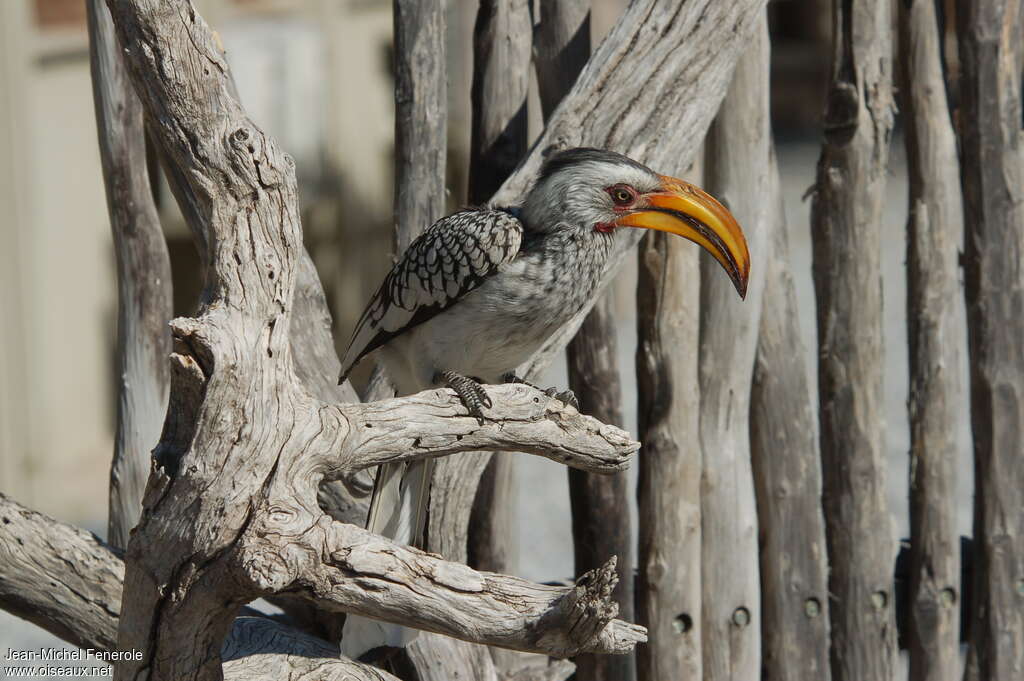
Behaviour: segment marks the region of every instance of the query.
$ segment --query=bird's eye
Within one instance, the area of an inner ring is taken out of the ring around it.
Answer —
[[[607,189],[614,203],[619,206],[625,206],[631,204],[635,199],[635,192],[629,187],[621,185],[617,185]]]

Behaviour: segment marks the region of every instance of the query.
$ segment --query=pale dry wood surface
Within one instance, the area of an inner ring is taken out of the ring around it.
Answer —
[[[953,681],[960,677],[960,606],[964,593],[961,585],[960,544],[955,518],[958,413],[963,409],[965,395],[960,383],[965,341],[958,315],[961,303],[959,253],[964,226],[957,144],[948,107],[941,52],[942,39],[934,1],[898,2],[902,75],[901,100],[906,119],[905,131],[910,187],[907,245],[907,309],[910,374],[909,412],[911,441],[910,462],[910,563],[908,640],[911,681]]]
[[[893,107],[891,84],[891,2],[882,0],[852,3],[836,1],[834,5],[834,49],[824,121],[825,134],[812,201],[813,274],[817,303],[821,448],[831,601],[831,668],[833,681],[888,681],[893,678],[896,650],[893,566],[896,550],[886,498],[882,387],[883,352],[880,261],[881,237],[881,204],[886,182]]]
[[[705,174],[707,189],[729,207],[746,234],[751,260],[746,300],[740,300],[731,281],[711,257],[701,257],[698,375],[700,391],[699,437],[702,454],[701,507],[702,539],[702,618],[703,678],[708,681],[756,679],[761,669],[761,610],[758,554],[758,522],[750,457],[749,416],[751,383],[764,287],[766,256],[777,203],[771,196],[771,138],[769,114],[769,43],[766,15],[762,12],[708,136]],[[736,560],[736,556],[749,556],[751,560]]]
[[[530,629],[479,621],[480,607],[495,605],[488,587],[464,593],[446,580],[482,580],[475,572],[332,521],[316,506],[315,487],[321,474],[334,473],[351,435],[374,428],[366,413],[316,401],[294,377],[289,339],[290,309],[301,251],[293,162],[253,125],[229,93],[227,68],[208,28],[187,3],[110,2],[134,81],[167,155],[198,198],[195,229],[208,254],[207,289],[199,318],[174,320],[171,407],[145,501],[143,519],[129,547],[119,645],[143,651],[143,660],[119,665],[116,676],[126,679],[144,671],[152,678],[219,678],[219,649],[237,606],[256,596],[285,591],[323,593],[324,605],[456,635],[480,634],[484,642],[560,654],[585,649],[625,650],[642,638],[642,630],[614,620],[605,595],[612,580],[605,570],[584,585],[527,599],[531,587],[503,578],[485,582],[510,599],[525,599],[524,621],[537,618]],[[353,565],[362,554],[386,558],[390,551],[417,566],[411,578],[423,589],[380,604]],[[433,588],[441,600],[434,606],[455,608],[445,616],[429,609]],[[450,391],[435,392],[436,408],[455,399]],[[492,442],[466,437],[468,449]],[[572,621],[571,634],[552,629]],[[538,409],[552,401],[537,396]],[[466,611],[473,611],[472,626],[466,624]],[[437,417],[450,425],[451,412]],[[322,579],[341,579],[332,587]]]
[[[826,681],[830,680],[827,564],[824,521],[821,504],[822,482],[818,431],[799,320],[799,307],[792,275],[790,251],[776,160],[773,152],[769,198],[774,203],[772,243],[766,246],[765,279],[763,303],[751,391],[750,425],[751,451],[759,523],[762,614],[762,678],[766,681]]]
[[[1024,57],[1021,41],[1022,9],[1020,0],[971,0],[959,4],[957,21],[960,52],[960,139],[966,227],[963,262],[967,307],[970,372],[971,419],[974,442],[975,477],[973,606],[969,622],[970,638],[966,678],[972,681],[1009,681],[1024,676],[1024,465],[1020,465],[1024,444],[1024,283],[1024,162],[1021,137],[1021,61]]]
[[[649,643],[637,650],[637,676],[640,681],[660,681],[667,678],[702,679],[701,626],[701,534],[700,501],[701,451],[698,442],[699,393],[696,352],[679,352],[679,348],[694,348],[698,346],[699,254],[690,245],[671,235],[659,233],[648,235],[641,241],[638,260],[636,369],[638,393],[638,429],[643,445],[639,456],[638,497],[638,546],[637,617],[648,629]]]
[[[146,161],[145,134],[142,107],[129,82],[113,30],[109,12],[103,0],[87,0],[90,41],[90,58],[100,154],[106,184],[108,209],[116,255],[118,292],[118,380],[117,421],[109,490],[108,537],[113,545],[124,547],[141,511],[141,501],[150,469],[150,453],[159,436],[166,407],[169,375],[166,359],[172,345],[167,323],[172,315],[171,278],[170,261],[151,188]]]

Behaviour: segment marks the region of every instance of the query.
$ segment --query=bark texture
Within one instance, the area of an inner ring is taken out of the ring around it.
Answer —
[[[526,0],[482,0],[478,8],[473,40],[474,66],[471,96],[473,111],[470,155],[469,202],[474,205],[481,204],[492,196],[526,153],[528,147],[526,102],[528,91],[532,26],[530,3]]]
[[[964,397],[960,382],[965,340],[957,313],[961,303],[958,254],[962,239],[963,219],[957,144],[949,114],[940,47],[941,39],[934,0],[898,2],[902,75],[902,108],[907,117],[905,138],[910,179],[909,216],[907,227],[907,311],[910,369],[910,518],[911,522],[909,604],[907,635],[911,681],[953,681],[960,677],[960,605],[962,598],[959,538],[955,523],[957,424]]]
[[[0,494],[0,547],[8,547],[11,554],[0,548],[0,607],[32,622],[73,645],[105,652],[117,650],[117,635],[124,567],[119,551],[91,534],[30,510]],[[236,619],[222,649],[224,679],[243,681],[262,678],[327,679],[342,681],[398,681],[394,677],[368,666],[341,659],[338,647],[263,617],[245,615]]]
[[[590,0],[541,0],[539,4],[540,20],[536,28],[534,39],[534,58],[543,117],[548,121],[555,109],[572,87],[586,63],[591,51],[590,24]]]
[[[525,0],[484,0],[478,7],[473,39],[474,55],[471,98],[472,120],[468,197],[470,205],[478,205],[486,202],[528,151],[527,102],[530,68],[532,20],[530,3]],[[468,558],[471,565],[482,570],[512,572],[516,554],[515,527],[513,516],[514,490],[514,456],[510,453],[498,453],[491,458],[481,477],[473,504],[468,532]]]
[[[835,0],[834,7],[834,54],[825,114],[825,138],[819,162],[812,208],[813,272],[817,303],[821,448],[831,596],[831,664],[833,681],[887,681],[892,678],[896,652],[893,579],[894,544],[886,501],[882,390],[883,347],[880,266],[880,213],[886,175],[893,110],[891,87],[891,6],[888,0],[867,0],[857,3]]]
[[[762,678],[766,681],[826,681],[830,680],[827,566],[824,521],[821,504],[822,482],[818,433],[799,322],[799,307],[791,273],[790,252],[776,160],[772,158],[770,202],[775,206],[772,244],[766,248],[764,297],[751,392],[750,425],[751,450],[759,527],[762,610]]]
[[[396,254],[402,253],[417,236],[445,213],[446,195],[445,187],[447,148],[447,79],[445,37],[445,8],[442,0],[394,0],[395,78],[395,192]]]
[[[738,65],[722,107],[708,135],[706,182],[708,189],[728,206],[745,231],[751,256],[750,278],[745,301],[739,298],[731,282],[711,257],[701,257],[699,366],[700,406],[699,438],[702,455],[701,506],[702,534],[702,612],[703,676],[708,681],[756,679],[761,669],[761,611],[758,561],[735,561],[735,557],[758,555],[758,524],[752,474],[749,429],[750,391],[765,278],[766,252],[774,222],[775,201],[770,197],[769,46],[766,17],[762,11],[758,24]]]
[[[574,587],[544,587],[508,577],[480,573],[332,520],[317,506],[316,489],[321,479],[336,479],[367,465],[486,448],[501,449],[508,434],[525,427],[532,435],[512,448],[527,450],[573,432],[607,441],[602,467],[639,446],[615,428],[610,430],[527,387],[494,387],[494,428],[485,435],[450,391],[431,391],[386,405],[337,405],[313,397],[295,375],[289,329],[302,254],[293,162],[249,120],[230,92],[228,69],[211,32],[189,3],[169,0],[109,0],[114,21],[134,83],[166,156],[195,198],[192,226],[207,258],[206,288],[199,317],[174,320],[170,407],[145,498],[143,516],[129,546],[118,647],[141,651],[143,659],[118,665],[115,678],[216,679],[222,676],[220,649],[240,604],[274,593],[316,596],[318,605],[493,644],[557,655],[605,649],[623,652],[643,638],[642,629],[615,620],[609,593],[614,581],[613,566],[605,566]],[[507,397],[524,408],[525,422],[501,419]]]
[[[959,13],[962,176],[966,222],[964,265],[970,357],[971,409],[975,464],[974,555],[973,607],[969,622],[970,641],[966,678],[975,681],[1006,681],[1024,676],[1024,466],[1021,458],[1024,451],[1024,301],[1024,174],[1021,137],[1021,3],[1017,0],[992,0],[985,2],[969,1],[958,4]]]
[[[172,315],[170,260],[152,193],[147,165],[143,109],[129,82],[108,10],[102,0],[87,0],[93,90],[101,161],[105,180],[108,209],[116,256],[118,291],[118,388],[117,421],[109,491],[108,536],[113,545],[124,548],[141,512],[141,501],[150,469],[150,453],[158,441],[166,407],[169,375],[166,359],[172,347],[167,323]]]
[[[621,573],[628,578],[620,580],[613,596],[624,619],[631,620],[633,615],[633,580],[627,577],[633,574],[631,525],[629,513],[629,481],[626,475],[602,476],[570,471],[568,477],[572,519],[575,574],[580,575],[601,565],[611,556],[619,556]],[[610,423],[623,423],[621,378],[616,363],[617,349],[613,300],[607,292],[595,305],[567,349],[569,385],[578,397],[581,411]],[[606,660],[598,656],[587,655],[574,659],[580,677],[597,681],[629,681],[635,677],[634,660],[628,656]],[[609,509],[620,509],[618,513],[610,513]]]
[[[699,254],[692,246],[670,235],[660,233],[644,236],[639,250],[637,301],[638,344],[636,354],[639,434],[642,440],[637,496],[639,508],[638,575],[636,599],[637,618],[648,628],[649,642],[637,650],[637,676],[640,681],[702,679],[701,626],[701,513],[700,504],[701,452],[698,442],[699,389],[697,375],[697,353],[678,350],[698,347]]]

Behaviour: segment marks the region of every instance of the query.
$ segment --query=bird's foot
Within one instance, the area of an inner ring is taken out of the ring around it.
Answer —
[[[522,378],[517,376],[514,372],[508,372],[502,376],[503,382],[514,384],[523,384],[541,391],[546,395],[557,399],[567,405],[579,410],[579,402],[572,390],[559,391],[554,387],[544,389],[529,382]]]
[[[483,408],[491,408],[494,404],[480,383],[472,378],[450,371],[443,371],[434,376],[434,382],[443,384],[455,391],[471,416],[475,417],[482,426],[484,422]]]

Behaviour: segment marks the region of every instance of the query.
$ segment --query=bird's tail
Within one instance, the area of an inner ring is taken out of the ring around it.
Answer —
[[[429,489],[434,463],[433,458],[409,463],[383,464],[378,468],[366,526],[369,531],[418,548],[425,548],[424,543]],[[403,647],[412,641],[419,631],[397,625],[369,619],[354,615],[348,615],[343,629],[341,645],[342,654],[351,659],[357,659],[365,653],[379,646]]]

